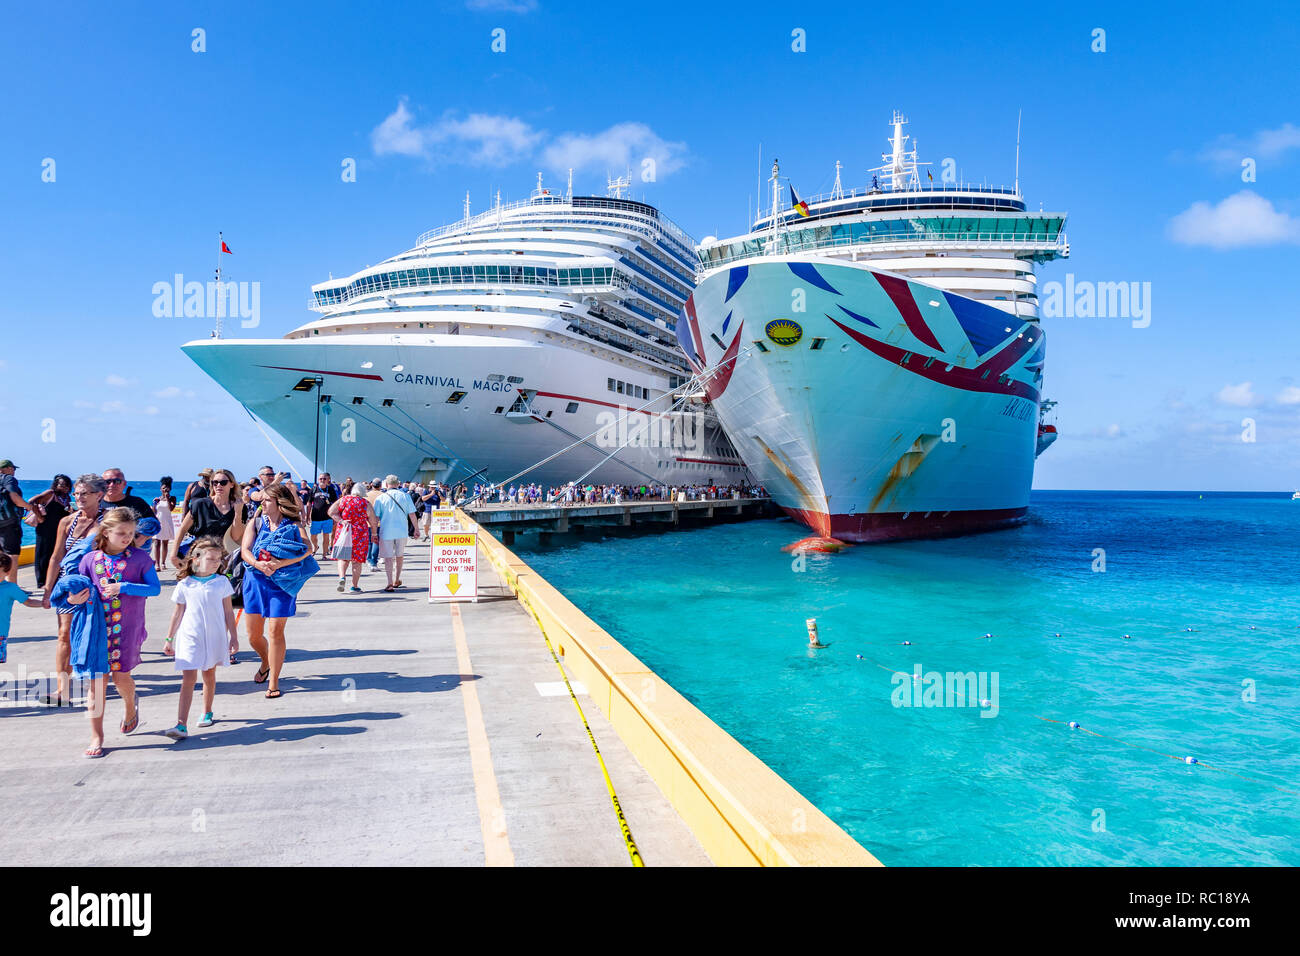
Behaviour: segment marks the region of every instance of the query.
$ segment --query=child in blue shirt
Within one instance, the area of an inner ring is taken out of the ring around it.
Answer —
[[[40,598],[34,598],[15,583],[4,579],[12,568],[13,558],[0,550],[0,664],[7,662],[7,639],[10,627],[13,604],[19,603],[29,607],[42,607]]]

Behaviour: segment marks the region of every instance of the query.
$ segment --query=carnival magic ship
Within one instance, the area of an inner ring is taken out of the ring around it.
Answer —
[[[1068,255],[1063,213],[1028,213],[1017,181],[1012,189],[920,180],[915,149],[909,149],[904,117],[895,113],[890,148],[869,189],[844,193],[837,170],[833,192],[802,202],[791,184],[789,206],[783,208],[780,169],[773,165],[771,206],[746,235],[720,240],[707,237],[699,249],[703,269],[677,328],[678,339],[734,446],[778,504],[823,537],[871,541],[962,533],[1006,526],[1026,516],[1035,458],[1057,435],[1041,418],[1045,348],[1036,295],[1036,264]]]
[[[696,403],[688,413],[671,412],[690,374],[674,338],[674,324],[694,283],[697,261],[693,239],[652,206],[623,197],[628,179],[612,181],[606,197],[552,193],[539,176],[532,197],[470,216],[467,196],[464,219],[420,236],[413,249],[352,275],[315,284],[309,306],[321,316],[278,339],[238,340],[215,337],[186,344],[183,349],[207,374],[302,453],[337,475],[370,476],[389,473],[448,481],[503,481],[573,444],[575,449],[529,472],[524,480],[553,485],[577,479],[634,484],[739,483],[750,477],[712,412]]]

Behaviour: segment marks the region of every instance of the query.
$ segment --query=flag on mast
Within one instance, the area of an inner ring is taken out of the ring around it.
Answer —
[[[790,184],[792,207],[801,217],[808,217],[810,214],[808,204],[800,199],[792,184]]]
[[[221,242],[221,252],[228,254],[234,254],[232,252],[223,239]]]

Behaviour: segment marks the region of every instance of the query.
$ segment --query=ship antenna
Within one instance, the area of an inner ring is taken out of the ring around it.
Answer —
[[[831,194],[831,199],[842,199],[843,195],[841,181],[841,170],[842,166],[841,162],[837,160],[835,164],[836,172],[834,184]]]
[[[464,202],[464,214],[466,222],[468,222],[470,218],[470,194],[468,190]]]
[[[1021,119],[1023,110],[1018,110],[1017,133],[1016,148],[1015,171],[1015,192],[1018,197],[1020,194],[1018,179],[1019,162],[1020,154],[1021,124]]]
[[[216,297],[219,306],[222,300],[221,277],[221,260],[223,241],[223,233],[219,230],[218,237],[217,266],[215,270]],[[218,339],[222,338],[222,323],[221,319],[224,308],[217,307],[215,316],[216,324],[213,337]]]
[[[772,222],[772,229],[774,233],[777,231],[777,216],[779,211],[780,205],[779,163],[779,159],[774,159],[770,180],[772,184],[772,207],[770,211]]]
[[[569,167],[568,174],[567,198],[571,203],[573,196],[573,169]]]

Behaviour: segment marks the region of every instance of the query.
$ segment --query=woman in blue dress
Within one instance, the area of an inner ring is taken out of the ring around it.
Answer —
[[[254,679],[255,683],[269,683],[265,697],[274,699],[281,696],[279,681],[286,653],[286,621],[296,613],[296,596],[302,584],[320,569],[300,531],[301,506],[290,488],[277,482],[265,487],[259,514],[245,526],[242,542],[242,558],[248,566],[242,584],[243,612],[250,645],[260,658],[260,667]]]

